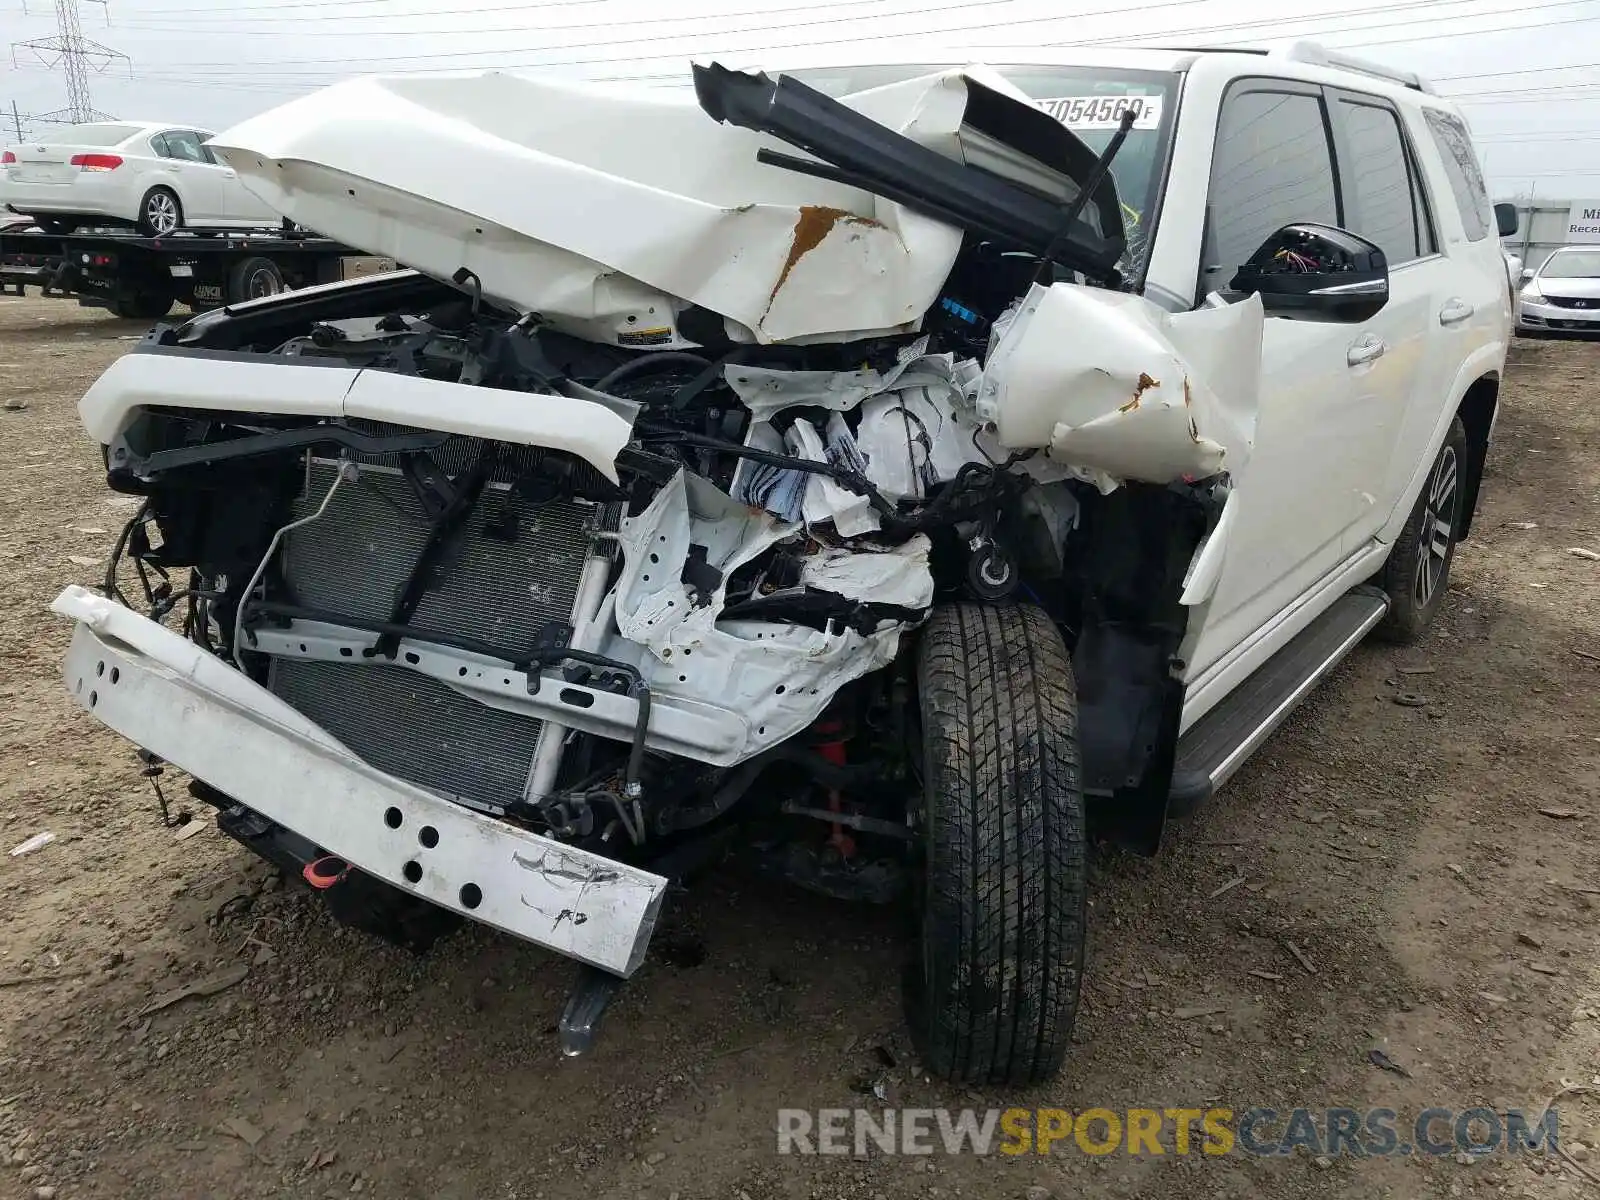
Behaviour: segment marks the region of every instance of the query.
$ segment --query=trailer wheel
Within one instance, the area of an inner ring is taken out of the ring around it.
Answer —
[[[271,260],[257,255],[239,261],[229,272],[227,294],[229,304],[275,295],[285,290],[285,282],[279,267]]]
[[[126,319],[156,320],[168,314],[176,301],[170,292],[136,291],[129,290],[117,293],[110,301],[108,306],[115,316]]]
[[[966,604],[935,608],[922,637],[918,665],[923,774],[922,845],[925,857],[915,958],[906,981],[907,1016],[927,1070],[938,1077],[976,1084],[1028,1085],[1045,1081],[1058,1070],[1067,1049],[1077,1008],[1085,944],[1086,844],[1078,749],[1076,687],[1067,651],[1053,622],[1037,607]]]

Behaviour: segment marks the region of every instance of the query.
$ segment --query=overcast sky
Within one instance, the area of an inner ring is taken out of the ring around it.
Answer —
[[[215,130],[349,74],[505,66],[595,77],[661,76],[685,69],[688,58],[830,44],[941,42],[969,46],[976,61],[983,45],[1127,41],[1169,45],[1276,44],[1304,36],[1424,73],[1465,105],[1497,196],[1536,190],[1540,198],[1600,198],[1600,0],[1349,0],[1255,0],[1159,0],[1121,5],[1102,0],[844,0],[800,6],[776,0],[435,0],[112,0],[107,7],[81,0],[83,35],[129,57],[101,62],[89,81],[94,107],[122,117],[191,123]],[[49,128],[25,116],[66,108],[65,79],[26,48],[0,59],[0,114],[10,141],[10,103],[17,102],[30,138]],[[52,0],[0,0],[0,42],[52,37],[57,30]]]

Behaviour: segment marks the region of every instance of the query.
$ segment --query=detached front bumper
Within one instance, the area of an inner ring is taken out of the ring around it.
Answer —
[[[102,596],[72,585],[54,601],[54,611],[79,623],[65,662],[65,682],[79,704],[116,732],[375,878],[450,910],[616,975],[628,976],[642,963],[667,883],[664,878],[477,814],[370,766],[269,692],[188,640]]]

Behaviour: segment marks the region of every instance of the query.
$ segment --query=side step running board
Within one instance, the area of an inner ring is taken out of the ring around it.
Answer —
[[[1389,598],[1375,587],[1363,586],[1346,593],[1185,733],[1179,743],[1168,809],[1169,817],[1185,816],[1210,797],[1260,746],[1306,696],[1338,664],[1387,613]]]

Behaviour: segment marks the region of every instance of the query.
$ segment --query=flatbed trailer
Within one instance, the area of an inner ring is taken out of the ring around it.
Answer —
[[[159,237],[116,231],[51,234],[26,225],[0,226],[0,294],[23,295],[27,286],[39,286],[47,296],[75,297],[81,306],[106,307],[118,316],[153,320],[167,314],[176,303],[183,303],[198,311],[345,277],[347,260],[362,257],[362,252],[318,235],[293,231],[180,232]]]

